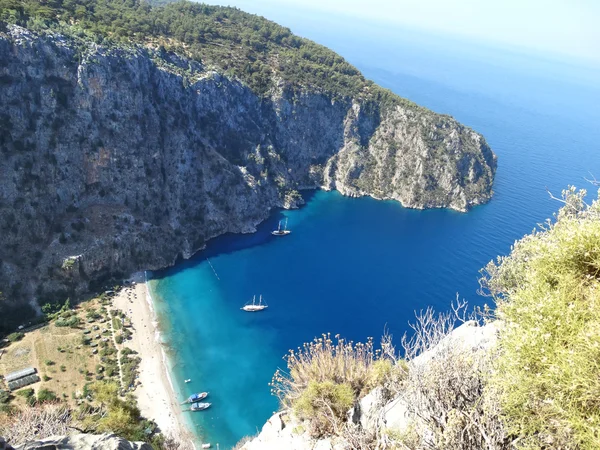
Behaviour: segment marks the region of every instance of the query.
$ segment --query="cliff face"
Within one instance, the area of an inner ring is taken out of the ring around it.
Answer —
[[[260,97],[239,81],[174,54],[142,47],[110,48],[59,35],[39,35],[14,25],[0,35],[0,239],[0,287],[10,297],[50,299],[85,290],[104,278],[141,269],[155,269],[171,265],[178,256],[188,257],[209,239],[226,232],[250,232],[275,207],[293,207],[302,201],[296,190],[306,188],[336,189],[346,195],[394,199],[411,208],[447,207],[462,211],[489,200],[497,160],[481,135],[453,120],[408,103],[386,106],[355,98],[335,99],[323,92],[288,89],[282,82],[265,97]]]
[[[15,450],[47,450],[52,449],[75,450],[153,450],[151,445],[141,442],[131,442],[111,434],[94,435],[90,434],[77,434],[70,436],[57,436],[35,441],[31,441],[16,447]],[[2,444],[0,443],[0,449]]]

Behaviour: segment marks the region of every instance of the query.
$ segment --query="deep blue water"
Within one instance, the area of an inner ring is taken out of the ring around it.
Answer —
[[[202,439],[229,448],[245,435],[255,433],[278,406],[267,385],[276,369],[284,365],[283,354],[324,332],[339,333],[353,341],[380,336],[386,326],[399,339],[415,311],[430,306],[445,311],[457,292],[475,305],[486,301],[477,295],[479,269],[497,255],[509,253],[511,244],[553,213],[561,205],[549,199],[546,187],[557,194],[570,183],[593,189],[582,179],[591,172],[600,178],[600,87],[594,83],[594,70],[492,49],[456,47],[433,38],[415,43],[403,34],[392,41],[362,40],[355,34],[306,27],[300,33],[334,48],[360,68],[370,78],[401,95],[441,113],[449,114],[483,134],[500,159],[492,201],[465,214],[444,210],[417,211],[405,209],[395,202],[345,198],[334,192],[306,193],[307,206],[295,211],[277,211],[252,235],[219,237],[193,259],[157,275],[152,285],[164,339],[169,344],[173,379],[182,399],[194,391],[209,390],[213,408],[188,416]],[[239,308],[255,294],[262,294],[271,308],[260,314],[242,313]],[[287,217],[293,233],[285,238],[273,238],[269,233],[281,217]]]

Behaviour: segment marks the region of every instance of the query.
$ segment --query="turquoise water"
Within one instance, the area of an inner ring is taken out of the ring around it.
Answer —
[[[307,205],[298,211],[276,211],[253,235],[225,236],[212,240],[207,249],[192,259],[155,275],[153,288],[164,340],[168,343],[173,380],[182,400],[194,391],[209,390],[213,408],[187,416],[202,441],[220,442],[222,449],[232,447],[242,436],[255,433],[278,406],[267,385],[276,369],[284,365],[283,354],[326,331],[357,340],[380,336],[386,326],[399,339],[415,311],[430,306],[445,311],[457,292],[475,305],[486,301],[477,295],[479,269],[498,254],[507,254],[513,241],[531,230],[560,206],[545,193],[546,186],[557,194],[570,183],[587,187],[583,179],[590,172],[600,177],[600,90],[577,70],[552,62],[499,52],[489,54],[489,60],[482,60],[477,51],[467,55],[464,48],[455,54],[426,43],[415,44],[398,38],[394,43],[396,55],[374,41],[361,47],[353,38],[307,29],[304,34],[341,52],[373,80],[418,103],[454,117],[483,133],[500,159],[493,201],[466,214],[443,210],[418,211],[405,209],[393,202],[345,198],[334,192],[305,192]],[[262,294],[271,308],[260,314],[243,313],[239,308],[255,294]],[[284,216],[294,233],[284,238],[273,238],[269,233]]]

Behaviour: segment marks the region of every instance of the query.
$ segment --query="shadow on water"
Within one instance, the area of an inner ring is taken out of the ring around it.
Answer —
[[[211,239],[207,242],[205,248],[195,253],[192,257],[187,260],[178,258],[173,266],[155,271],[151,271],[153,280],[160,280],[196,266],[213,257],[225,254],[230,254],[238,251],[263,245],[278,238],[270,233],[277,228],[279,222],[286,219],[285,210],[277,208],[273,210],[265,220],[257,225],[255,232],[245,234],[233,233],[226,233]],[[302,190],[300,192],[305,203],[299,207],[304,208],[314,197],[319,189],[312,190]]]

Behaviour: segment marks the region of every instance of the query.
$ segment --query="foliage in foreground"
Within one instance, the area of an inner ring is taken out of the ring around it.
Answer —
[[[318,436],[328,433],[339,434],[346,419],[347,412],[359,398],[377,386],[389,385],[395,379],[403,376],[403,365],[395,365],[395,352],[388,337],[384,337],[381,350],[375,350],[372,339],[368,339],[366,343],[357,343],[335,336],[335,343],[328,333],[296,350],[291,352],[286,356],[288,372],[277,371],[272,382],[272,393],[278,397],[284,407],[289,408],[301,419],[309,419],[311,423],[311,435]]]
[[[404,359],[394,365],[395,358],[377,358],[370,341],[365,345],[349,343],[339,340],[335,345],[327,335],[287,356],[289,374],[278,372],[274,380],[274,393],[280,397],[282,404],[300,418],[309,420],[313,435],[334,434],[340,436],[354,448],[465,449],[573,449],[590,450],[600,448],[600,250],[600,203],[597,199],[589,206],[584,202],[585,192],[570,188],[562,194],[565,204],[555,218],[515,244],[509,255],[487,265],[481,283],[497,304],[494,327],[497,331],[498,346],[477,352],[468,346],[454,345],[449,336],[457,318],[449,314],[434,315],[431,309],[417,316],[411,340],[403,339]],[[347,411],[372,387],[388,383],[386,388],[404,402],[410,420],[405,430],[387,429],[382,416],[376,429],[365,429],[347,422]],[[385,374],[372,382],[366,381],[380,370]],[[389,375],[402,367],[402,377]]]
[[[500,258],[486,267],[485,285],[497,302],[497,316],[504,324],[500,336],[500,356],[496,365],[496,374],[489,386],[501,394],[501,405],[508,430],[519,439],[519,447],[528,448],[600,449],[600,204],[597,200],[588,206],[584,203],[585,191],[576,192],[573,187],[563,193],[565,205],[558,214],[555,222],[548,221],[541,229],[517,242],[509,256]]]
[[[96,434],[103,433],[112,433],[130,441],[141,441],[149,443],[157,450],[172,449],[185,450],[187,446],[159,433],[155,423],[142,417],[133,397],[120,398],[117,384],[104,382],[97,382],[85,387],[85,392],[90,402],[85,402],[77,409],[72,409],[66,404],[57,400],[56,394],[43,388],[38,392],[37,399],[32,389],[23,389],[15,394],[25,397],[29,406],[21,408],[14,408],[4,414],[0,414],[0,435],[4,436],[12,445],[19,445],[27,440],[42,439],[55,435],[71,434],[76,429],[83,432]]]

